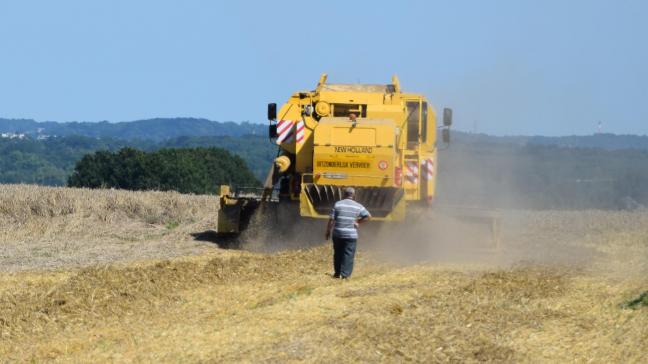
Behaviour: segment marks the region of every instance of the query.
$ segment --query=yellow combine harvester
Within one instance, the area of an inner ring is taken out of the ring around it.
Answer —
[[[402,221],[413,206],[428,207],[434,201],[437,170],[437,114],[422,94],[402,92],[397,76],[393,76],[391,84],[326,84],[327,75],[323,73],[314,91],[295,92],[278,110],[275,103],[268,104],[269,133],[271,140],[278,145],[278,154],[267,178],[262,193],[257,195],[244,190],[233,191],[229,186],[221,186],[221,210],[218,217],[218,233],[238,233],[246,227],[252,213],[257,207],[274,208],[297,212],[305,218],[327,218],[333,204],[342,197],[342,187],[353,186],[356,190],[356,200],[370,211],[375,220]],[[442,142],[449,143],[449,128],[452,123],[452,110],[443,109]]]

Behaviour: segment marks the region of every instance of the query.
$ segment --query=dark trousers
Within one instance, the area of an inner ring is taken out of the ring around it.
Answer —
[[[347,278],[351,276],[353,270],[354,256],[355,256],[357,239],[333,237],[334,259],[334,275],[337,277]]]

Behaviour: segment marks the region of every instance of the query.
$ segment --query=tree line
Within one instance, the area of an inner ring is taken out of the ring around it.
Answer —
[[[639,149],[609,150],[594,148],[575,148],[546,145],[523,145],[480,138],[468,141],[458,136],[448,149],[440,150],[438,164],[437,201],[443,203],[504,208],[571,209],[593,208],[608,209],[630,209],[648,206],[648,151]],[[212,179],[209,184],[216,188],[228,174],[210,175],[193,168],[222,168],[215,159],[209,159],[215,164],[192,162],[192,169],[179,172],[175,175],[168,169],[170,165],[182,163],[181,152],[173,159],[165,150],[164,157],[147,156],[161,150],[206,148],[219,147],[236,156],[238,163],[242,160],[256,181],[262,181],[277,151],[277,146],[270,143],[265,136],[249,135],[238,137],[181,137],[160,142],[89,138],[76,136],[35,140],[0,139],[0,183],[29,183],[56,185],[79,184],[72,178],[77,162],[90,155],[81,167],[105,162],[121,176],[112,181],[99,169],[86,169],[104,177],[105,185],[135,189],[171,189],[172,182],[182,183],[181,177],[193,174]],[[167,182],[157,180],[151,174],[140,177],[132,171],[135,166],[153,166],[159,171],[164,171],[162,164],[167,167]],[[191,191],[208,191],[207,182],[191,182]],[[115,159],[123,148],[131,148],[121,156],[131,162],[119,165]],[[98,179],[84,178],[88,186],[102,186]],[[138,176],[137,182],[124,183],[122,176]],[[234,184],[250,184],[250,179],[231,179]],[[166,161],[154,161],[159,157]]]
[[[243,159],[220,148],[201,148],[163,149],[153,152],[147,152],[127,147],[116,152],[100,151],[86,155],[76,164],[74,171],[68,180],[68,186],[73,187],[106,188],[114,188],[132,190],[157,190],[161,191],[174,190],[182,193],[209,194],[218,193],[220,185],[225,184],[237,186],[258,186],[259,182],[249,170]]]

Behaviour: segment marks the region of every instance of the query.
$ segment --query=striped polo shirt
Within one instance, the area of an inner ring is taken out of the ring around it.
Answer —
[[[330,214],[331,219],[335,220],[335,223],[333,232],[333,236],[339,238],[357,239],[358,235],[357,230],[354,224],[357,220],[359,218],[369,217],[370,215],[366,208],[357,202],[351,199],[344,199],[336,202]]]

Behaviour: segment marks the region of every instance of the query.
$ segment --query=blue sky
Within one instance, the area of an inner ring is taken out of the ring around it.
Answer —
[[[330,82],[386,83],[397,73],[405,90],[424,93],[437,109],[452,106],[457,129],[502,135],[521,134],[557,135],[592,134],[601,120],[604,132],[648,134],[648,1],[422,1],[384,2],[376,1],[238,1],[48,1],[0,1],[0,117],[64,121],[123,121],[156,117],[192,116],[220,120],[265,122],[265,103],[285,101],[292,91],[314,88],[321,72],[328,72]]]

